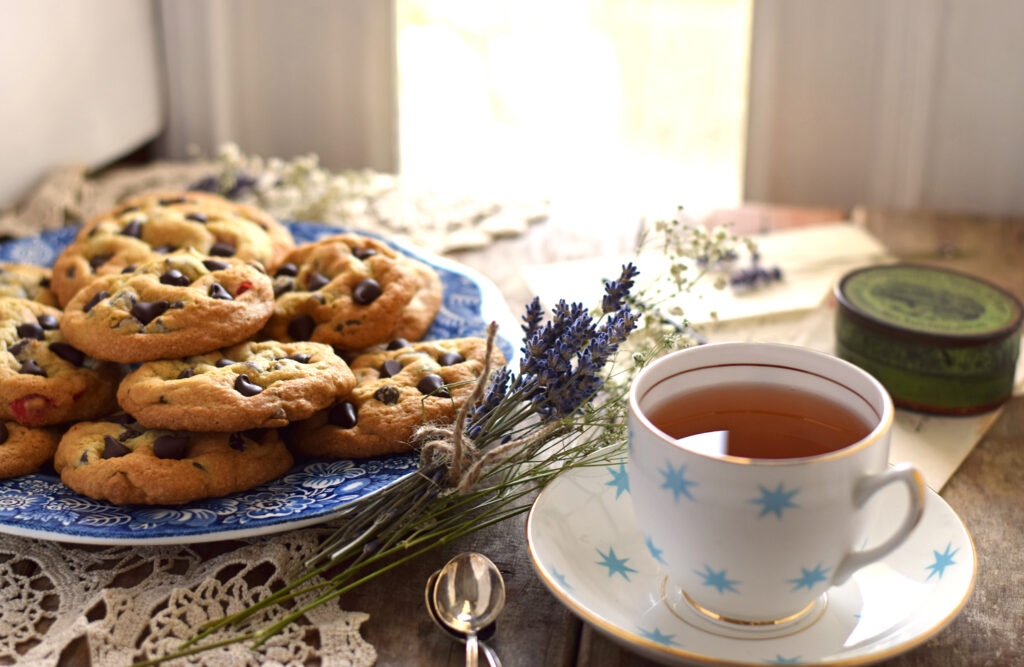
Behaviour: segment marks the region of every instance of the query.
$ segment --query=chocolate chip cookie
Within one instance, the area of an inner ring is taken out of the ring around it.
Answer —
[[[26,426],[40,426],[93,417],[109,413],[116,408],[116,388],[121,375],[117,366],[91,358],[66,340],[59,329],[62,314],[59,310],[34,301],[2,297],[0,301],[0,419],[12,419]]]
[[[396,337],[417,340],[423,336],[440,307],[442,292],[440,279],[430,266],[396,251],[384,242],[356,234],[341,234],[300,246],[288,254],[274,273],[275,311],[262,334],[266,338],[285,341],[308,340],[330,344],[341,350],[359,350]]]
[[[273,429],[228,433],[196,433],[146,429],[126,415],[116,421],[80,422],[71,427],[60,440],[54,459],[54,466],[66,486],[88,497],[118,504],[181,504],[205,498],[218,497],[249,489],[278,477],[291,467],[292,457]]]
[[[451,422],[460,406],[467,400],[483,370],[486,341],[478,337],[418,342],[392,349],[378,351],[359,356],[350,365],[357,378],[356,387],[326,410],[318,412],[309,419],[292,425],[286,436],[293,451],[305,457],[361,458],[410,450],[409,439],[417,425],[430,422]],[[505,361],[500,351],[496,349],[492,352],[491,369],[499,368]]]
[[[98,277],[119,273],[179,249],[192,248],[204,256],[225,257],[258,261],[270,270],[295,244],[286,227],[258,208],[234,202],[212,194],[196,192],[151,192],[132,197],[113,209],[97,216],[84,225],[74,240],[60,255],[54,264],[52,286],[62,305],[67,305],[75,293]]]
[[[328,345],[310,342],[285,343],[268,341],[244,343],[208,354],[177,360],[152,361],[143,364],[126,376],[119,387],[118,400],[122,408],[146,427],[195,431],[239,431],[261,427],[279,427],[308,417],[332,404],[337,397],[348,393],[355,384],[355,377],[349,367]]]
[[[0,421],[0,479],[6,479],[31,473],[52,460],[60,438],[57,430],[48,428],[34,428],[23,426],[13,421]]]
[[[28,299],[52,306],[56,306],[58,302],[56,296],[50,288],[51,280],[51,270],[45,267],[28,264],[8,263],[0,262],[0,297],[8,297]]]
[[[177,252],[142,265],[129,273],[100,277],[80,292],[67,304],[60,329],[74,346],[97,358],[126,363],[177,358],[204,353],[245,340],[260,330],[273,312],[272,282],[258,262],[224,257],[206,257],[191,249]]]

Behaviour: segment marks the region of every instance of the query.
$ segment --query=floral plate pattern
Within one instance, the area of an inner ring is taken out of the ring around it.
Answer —
[[[107,545],[180,544],[242,538],[285,531],[324,522],[343,511],[347,505],[387,487],[418,470],[418,457],[412,453],[361,460],[303,461],[283,476],[252,490],[180,506],[120,506],[87,498],[70,490],[50,471],[0,481],[0,533],[66,542]],[[519,333],[519,326],[497,288],[479,273],[444,258],[393,243],[394,247],[433,266],[442,280],[444,295],[441,307],[425,339],[483,336],[486,324],[492,321],[499,323],[498,345],[509,360],[517,354],[511,338]],[[71,226],[0,244],[0,261],[50,265],[78,231]],[[316,224],[293,222],[287,224],[298,245],[347,230]]]
[[[883,559],[857,571],[845,584],[828,590],[809,613],[789,623],[773,627],[742,626],[708,618],[689,606],[679,587],[672,584],[658,552],[635,524],[627,468],[624,464],[569,470],[550,483],[537,498],[528,518],[527,541],[534,568],[553,594],[576,614],[625,648],[664,664],[701,665],[715,664],[746,665],[787,664],[864,665],[890,658],[924,642],[948,624],[964,606],[973,588],[977,565],[974,545],[960,518],[937,494],[928,490],[923,518],[904,543]],[[865,509],[874,513],[864,538],[866,547],[889,536],[902,513],[885,509],[901,502],[897,488],[896,493]]]

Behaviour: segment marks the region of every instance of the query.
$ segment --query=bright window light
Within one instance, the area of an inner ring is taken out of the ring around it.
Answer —
[[[601,201],[603,205],[664,209],[681,203],[691,210],[739,204],[746,119],[751,0],[521,0],[514,2],[482,2],[471,0],[397,0],[399,91],[400,170],[404,179],[424,186],[490,194]]]

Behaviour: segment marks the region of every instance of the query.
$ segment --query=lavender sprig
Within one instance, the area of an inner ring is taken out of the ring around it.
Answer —
[[[480,400],[465,417],[464,432],[484,456],[515,446],[487,469],[467,492],[446,486],[449,469],[439,457],[380,493],[349,505],[335,534],[327,539],[290,583],[244,610],[210,624],[173,654],[140,664],[152,664],[245,640],[257,647],[311,609],[445,543],[523,513],[530,508],[534,493],[567,469],[620,461],[624,450],[626,414],[625,397],[634,374],[650,360],[681,344],[678,325],[666,318],[649,299],[648,288],[637,288],[638,269],[627,263],[616,280],[607,281],[599,309],[590,311],[579,304],[557,303],[546,321],[539,299],[532,300],[522,318],[523,354],[517,373],[506,367],[494,372]],[[671,245],[690,257],[725,253],[722,237],[697,234],[692,245],[679,238],[671,239]],[[283,617],[263,629],[249,630],[245,624],[259,611],[313,593],[309,603],[289,606]],[[675,267],[666,280],[677,289],[691,284]],[[232,626],[239,633],[216,641],[214,633]],[[622,364],[624,346],[631,362]]]

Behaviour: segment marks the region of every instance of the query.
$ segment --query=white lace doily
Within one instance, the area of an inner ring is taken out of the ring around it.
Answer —
[[[72,651],[78,660],[87,657],[93,667],[117,667],[170,654],[207,622],[241,610],[272,592],[311,552],[325,528],[314,528],[233,543],[187,547],[84,547],[6,536],[0,544],[0,664],[53,665],[64,662]],[[344,611],[335,599],[314,609],[255,651],[240,643],[169,661],[167,665],[320,665],[356,667],[374,664],[377,651],[359,635],[360,625],[370,617],[365,613]],[[286,612],[274,606],[252,620],[251,629],[260,629]],[[210,643],[230,635],[223,632],[209,637]],[[245,633],[245,628],[235,628],[230,634]],[[211,556],[210,550],[224,551]]]

